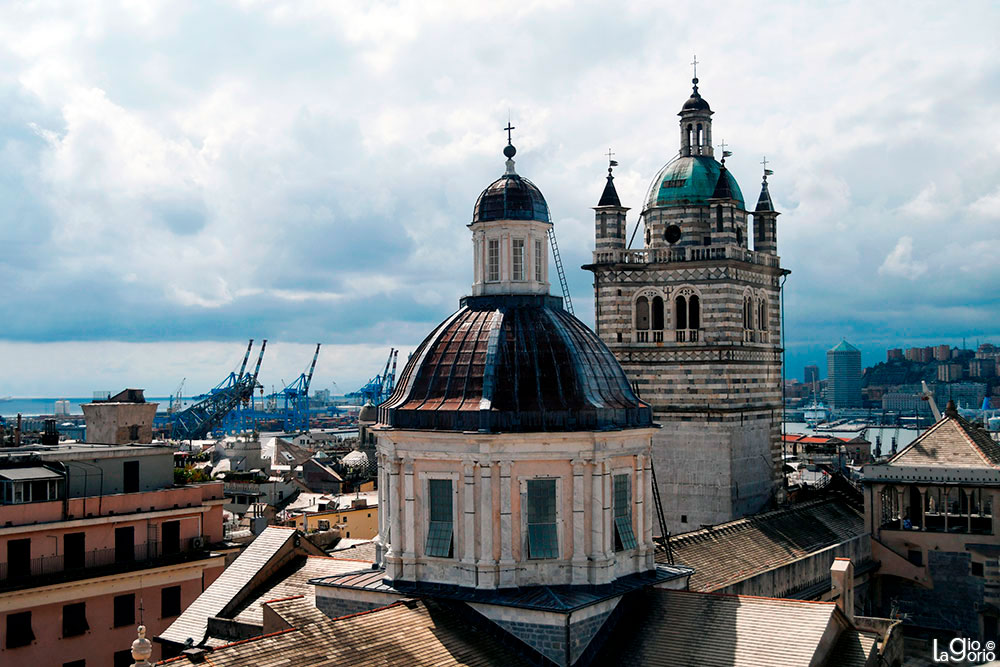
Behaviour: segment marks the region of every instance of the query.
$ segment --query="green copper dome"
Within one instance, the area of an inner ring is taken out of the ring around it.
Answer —
[[[677,157],[664,167],[653,182],[650,191],[650,195],[646,204],[647,208],[657,206],[705,205],[716,190],[721,166],[714,158],[707,156]],[[730,172],[726,171],[730,191],[740,208],[745,208],[742,193],[735,179]]]

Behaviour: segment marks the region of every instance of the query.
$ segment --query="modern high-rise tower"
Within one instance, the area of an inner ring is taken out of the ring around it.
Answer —
[[[655,419],[662,427],[653,439],[653,459],[668,529],[676,533],[726,521],[768,508],[781,494],[781,346],[780,289],[787,270],[781,268],[776,246],[776,217],[768,188],[766,171],[753,215],[752,233],[740,187],[725,165],[726,151],[716,161],[712,143],[712,109],[700,94],[696,77],[692,93],[680,111],[680,151],[654,178],[641,211],[644,233],[640,249],[627,248],[626,211],[615,189],[611,168],[595,216],[596,247],[592,264],[583,267],[594,272],[596,331],[617,357],[644,400],[652,405]]]
[[[839,344],[827,352],[828,378],[827,400],[833,408],[862,408],[861,383],[861,352],[855,347],[843,340]]]

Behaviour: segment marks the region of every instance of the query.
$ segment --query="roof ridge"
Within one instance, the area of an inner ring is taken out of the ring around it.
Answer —
[[[305,596],[300,594],[300,595],[289,596],[285,597],[277,598],[270,600],[263,601],[262,605],[263,604],[270,604],[274,603],[287,601],[304,598]]]
[[[671,593],[679,593],[697,595],[708,595],[727,598],[748,599],[755,599],[773,601],[792,604],[807,604],[825,606],[836,607],[836,601],[810,600],[806,600],[756,595],[725,593],[713,591],[699,591],[668,589],[654,589],[660,591],[668,591]]]

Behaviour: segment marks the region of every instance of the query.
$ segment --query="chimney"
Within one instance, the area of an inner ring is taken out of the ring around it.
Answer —
[[[834,595],[832,599],[836,601],[837,606],[852,623],[854,622],[854,569],[850,558],[835,558],[830,570],[831,576],[832,591]]]
[[[18,447],[21,445],[22,423],[22,416],[19,412],[17,415],[15,432],[14,435],[14,447]]]

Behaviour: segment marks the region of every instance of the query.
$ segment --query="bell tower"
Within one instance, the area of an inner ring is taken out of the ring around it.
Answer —
[[[766,509],[782,499],[780,286],[788,271],[781,268],[776,245],[776,216],[765,181],[754,215],[754,242],[751,250],[748,215],[740,187],[724,161],[732,154],[722,142],[721,162],[716,160],[711,141],[713,111],[699,92],[697,75],[692,92],[680,110],[680,150],[652,180],[640,217],[644,228],[642,247],[630,249],[599,219],[602,213],[626,214],[616,194],[609,206],[610,176],[597,208],[596,246],[592,263],[584,267],[594,273],[596,331],[618,359],[643,400],[650,404],[660,429],[653,437],[652,456],[668,529],[673,533],[695,530],[702,524],[717,524]]]

